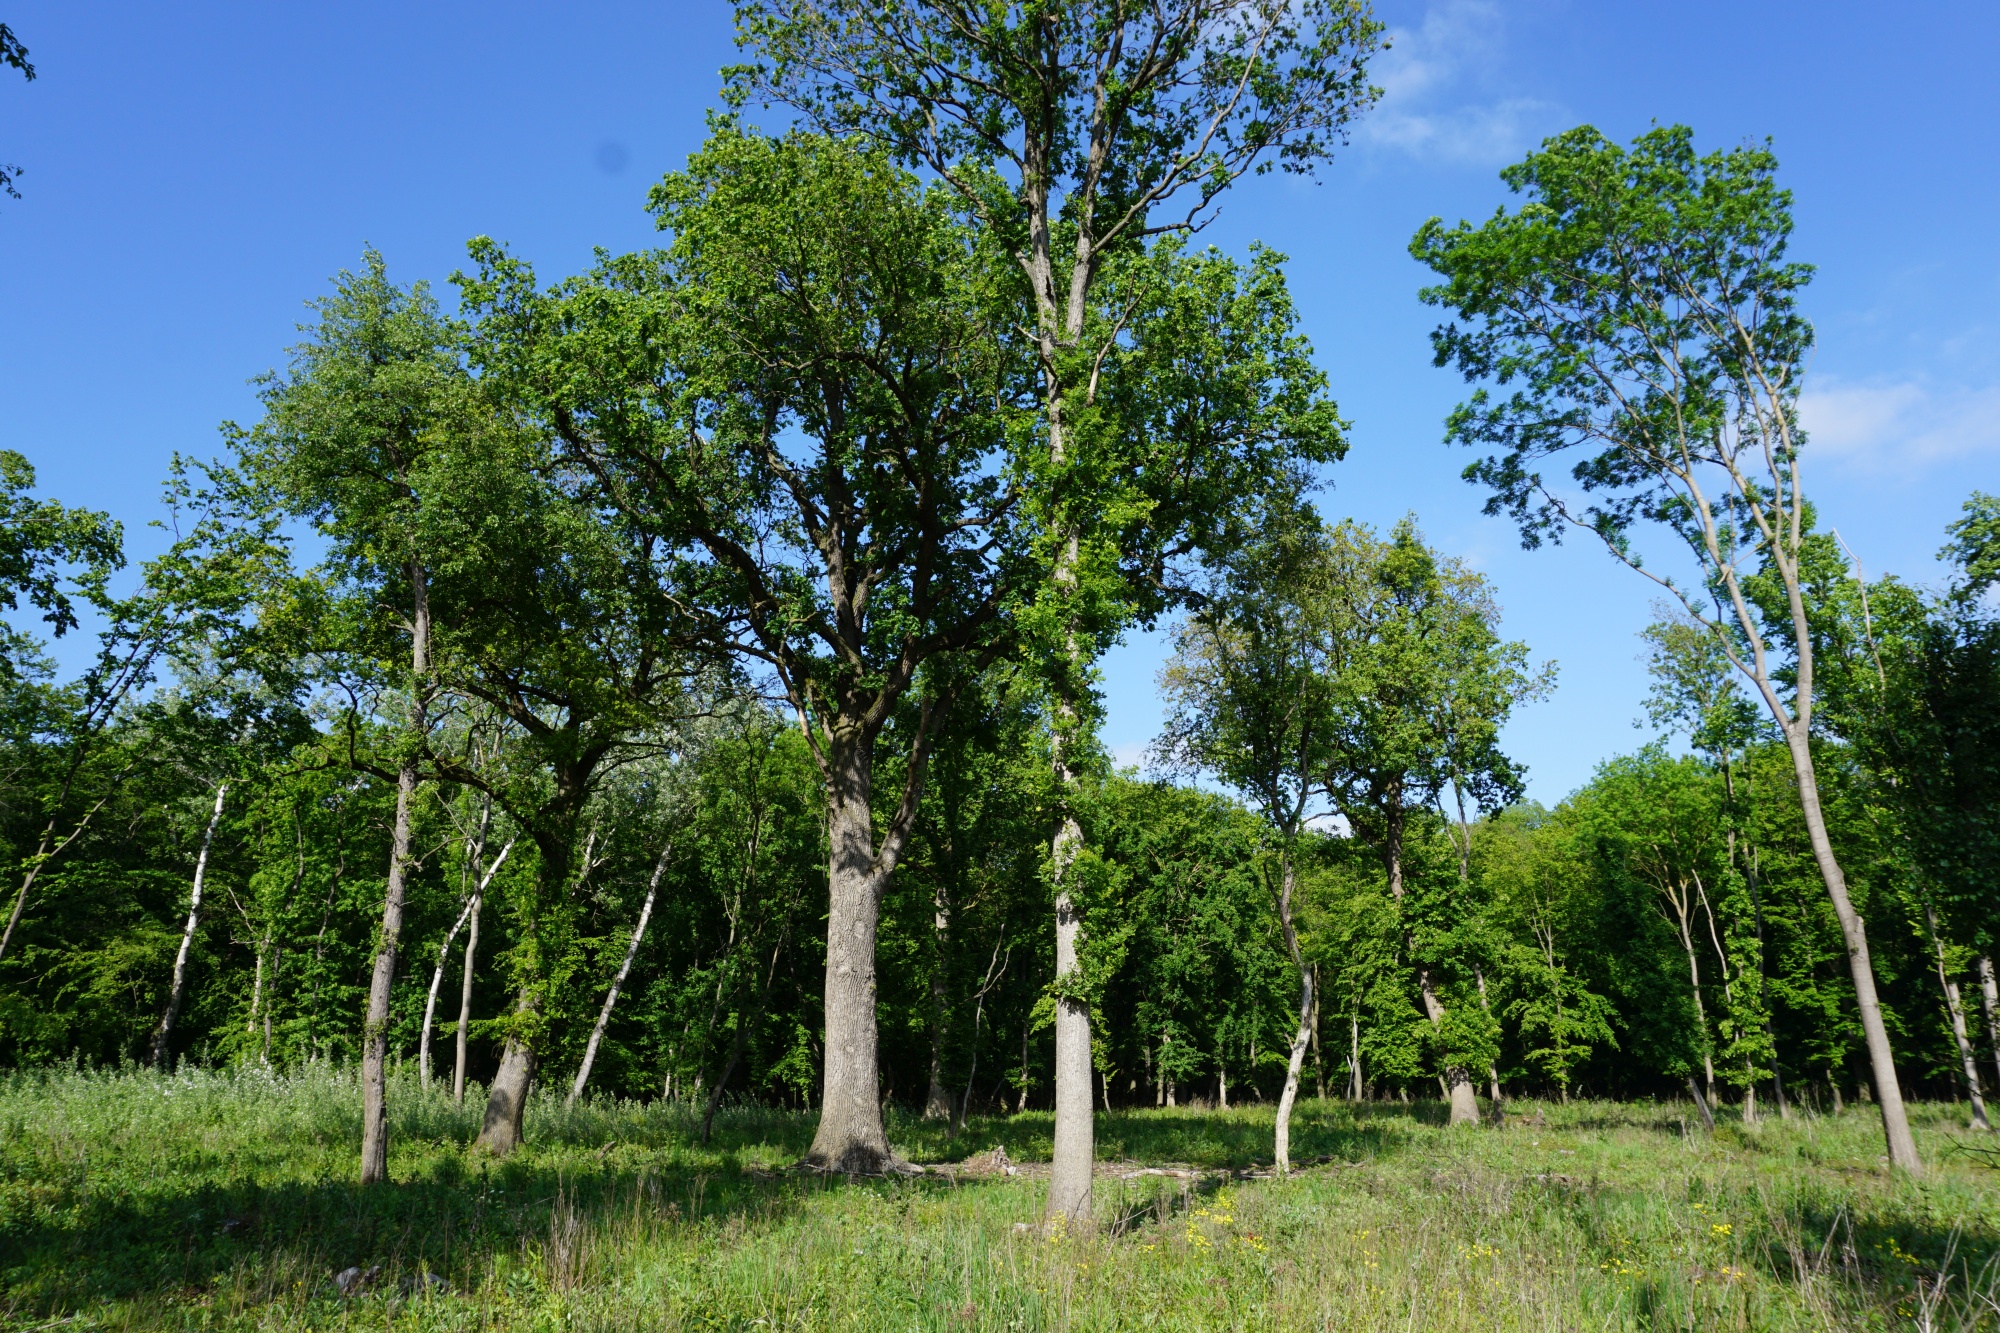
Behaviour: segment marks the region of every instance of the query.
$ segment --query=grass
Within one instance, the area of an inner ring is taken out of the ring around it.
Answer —
[[[530,1109],[528,1147],[502,1162],[469,1151],[478,1113],[406,1079],[393,1089],[392,1188],[354,1186],[360,1097],[350,1074],[23,1072],[0,1077],[0,1326],[16,1328],[789,1329],[979,1330],[1622,1329],[1995,1328],[2000,1320],[2000,1181],[1949,1105],[1914,1109],[1930,1175],[1920,1183],[1890,1178],[1879,1163],[1879,1123],[1866,1108],[1749,1128],[1726,1122],[1712,1139],[1685,1129],[1685,1107],[1591,1103],[1543,1107],[1540,1127],[1515,1114],[1506,1129],[1445,1130],[1435,1107],[1301,1105],[1294,1152],[1319,1163],[1283,1181],[1243,1177],[1269,1155],[1270,1110],[1133,1112],[1098,1118],[1102,1174],[1094,1234],[1047,1236],[1032,1228],[1044,1189],[1031,1164],[1016,1176],[829,1182],[787,1172],[811,1139],[809,1117],[748,1107],[725,1112],[710,1146],[697,1143],[694,1117],[675,1105],[541,1099]],[[953,1143],[939,1127],[897,1119],[891,1137],[917,1161],[947,1164],[1001,1145],[1018,1162],[1046,1161],[1052,1127],[1046,1114],[976,1121]],[[381,1270],[351,1297],[335,1288],[341,1269]],[[1137,1174],[1176,1163],[1201,1174]]]

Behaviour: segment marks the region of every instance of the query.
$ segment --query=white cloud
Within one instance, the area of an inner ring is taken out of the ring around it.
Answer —
[[[1876,471],[1946,462],[1973,456],[2000,454],[2000,387],[1933,386],[1918,380],[1850,385],[1834,379],[1804,392],[1799,407],[1812,452],[1859,470]]]
[[[1437,0],[1417,27],[1391,30],[1389,50],[1377,61],[1371,75],[1384,94],[1380,105],[1362,121],[1357,137],[1369,143],[1423,157],[1479,164],[1499,163],[1517,156],[1553,124],[1560,107],[1531,97],[1509,97],[1483,102],[1463,100],[1458,87],[1499,63],[1501,15],[1498,6],[1485,0]]]

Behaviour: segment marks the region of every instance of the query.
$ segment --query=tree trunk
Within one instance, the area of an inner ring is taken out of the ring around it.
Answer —
[[[532,1045],[517,1032],[506,1039],[499,1068],[490,1087],[481,1131],[474,1144],[498,1156],[506,1156],[523,1142],[525,1106],[535,1072],[536,1054]],[[537,1005],[531,993],[524,992],[517,1001],[516,1018],[533,1016]]]
[[[475,976],[475,967],[483,902],[483,891],[476,889],[470,905],[468,934],[462,963],[461,1006],[455,1034],[455,1063],[453,1083],[454,1106],[462,1106],[466,1087],[468,1045]]]
[[[640,915],[620,966],[611,983],[587,1043],[586,1048],[568,1097],[568,1104],[574,1105],[587,1083],[603,1036],[624,982],[628,975],[644,936],[655,904],[658,887],[671,855],[673,840],[669,837],[653,870]]]
[[[1295,871],[1289,838],[1281,851],[1280,922],[1287,950],[1300,976],[1299,1024],[1291,1045],[1286,1076],[1277,1109],[1274,1142],[1275,1171],[1281,1176],[1288,1174],[1290,1168],[1289,1147],[1290,1120],[1298,1089],[1301,1071],[1307,1047],[1312,1035],[1312,1022],[1317,1008],[1312,969],[1303,960],[1293,917]]]
[[[1839,921],[1848,956],[1892,1168],[1921,1176],[1923,1168],[1910,1129],[1877,992],[1864,923],[1851,903],[1843,872],[1834,855],[1820,803],[1809,737],[1803,726],[1796,723],[1785,728],[1813,853]]]
[[[1321,993],[1317,965],[1312,966],[1313,1001],[1311,1015],[1311,1046],[1315,1075],[1317,1100],[1325,1101],[1327,1097],[1326,1072],[1321,1030]]]
[[[184,1000],[188,961],[199,922],[206,870],[213,837],[223,809],[228,783],[218,783],[213,809],[202,838],[192,882],[190,904],[174,966],[168,1001],[153,1037],[150,1064],[157,1070],[171,1070],[170,1047],[171,1034]],[[259,990],[261,990],[261,949],[259,959]],[[253,1022],[256,1001],[253,997]]]
[[[1983,1011],[1985,1017],[1989,1050],[1994,1059],[1996,1074],[2000,1074],[2000,982],[1996,982],[1995,969],[1989,956],[1981,955],[1978,960]]]
[[[1972,1110],[1971,1128],[1983,1131],[1991,1130],[1977,1072],[1976,1054],[1968,1033],[1959,987],[1947,972],[1945,952],[1934,909],[1926,903],[1926,915],[1933,948],[1935,970],[1945,998],[1949,1022],[1961,1062]]]
[[[1488,1071],[1490,1096],[1498,1115],[1503,1096],[1497,1073],[1497,1066],[1489,1060]],[[1490,1017],[1490,1003],[1482,968],[1475,965],[1475,976],[1482,1009]]]
[[[399,766],[392,843],[381,927],[362,1035],[362,1079],[364,1102],[361,1183],[366,1185],[387,1179],[386,1067],[390,1000],[397,962],[410,850],[412,807],[419,775],[417,748],[428,734],[427,687],[430,621],[426,570],[413,561],[410,569],[413,591],[411,694],[408,745],[410,749]]]
[[[880,887],[876,873],[871,812],[872,745],[868,736],[837,732],[827,750],[829,912],[824,997],[826,1040],[821,1117],[806,1161],[820,1170],[850,1174],[878,1174],[899,1166],[887,1142],[879,1090],[875,963]]]
[[[420,1082],[427,1088],[432,1078],[432,1039],[436,1007],[452,944],[471,916],[474,898],[468,897],[459,917],[442,940],[428,992],[420,1032],[419,1055]]]
[[[1709,1104],[1696,1080],[1690,1075],[1687,1080],[1689,1090],[1707,1131],[1712,1134],[1715,1127],[1713,1116]]]
[[[1358,1105],[1363,1099],[1365,1089],[1362,1068],[1358,1032],[1358,1008],[1350,1011],[1350,1101]]]
[[[930,1057],[928,1086],[923,1118],[927,1120],[950,1120],[952,1115],[952,1098],[942,1082],[942,1049],[945,1036],[946,990],[945,963],[949,924],[948,901],[941,888],[937,898],[934,915],[934,962],[930,985],[931,1010],[929,1028]]]
[[[1044,1217],[1048,1225],[1078,1228],[1090,1226],[1094,1158],[1093,1071],[1089,1009],[1080,997],[1060,995],[1056,1003],[1055,1120],[1050,1182]],[[1080,980],[1080,916],[1067,885],[1067,873],[1081,849],[1083,833],[1074,818],[1066,815],[1056,837],[1054,862],[1059,886],[1056,902],[1056,968],[1058,984]]]

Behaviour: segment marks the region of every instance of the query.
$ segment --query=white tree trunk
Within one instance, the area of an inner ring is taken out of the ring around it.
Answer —
[[[669,838],[653,870],[642,909],[622,962],[611,983],[590,1037],[569,1094],[568,1103],[573,1105],[581,1095],[587,1083],[604,1033],[623,984],[628,975],[647,928],[653,910],[660,881],[671,857],[673,840]]]
[[[156,1028],[151,1049],[151,1066],[166,1071],[171,1068],[170,1049],[171,1033],[184,999],[188,960],[198,927],[206,871],[213,837],[223,809],[228,783],[218,783],[212,814],[204,832],[193,877],[189,909],[176,957],[167,1005]],[[261,983],[261,952],[259,979]],[[253,997],[253,1015],[256,1001]]]

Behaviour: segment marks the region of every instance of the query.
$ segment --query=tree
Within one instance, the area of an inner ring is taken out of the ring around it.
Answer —
[[[1048,671],[1055,775],[1069,805],[1090,738],[1089,663],[1129,618],[1171,599],[1161,571],[1170,551],[1215,525],[1218,510],[1245,492],[1243,460],[1198,428],[1160,438],[1115,415],[1103,372],[1122,347],[1147,347],[1124,301],[1105,298],[1107,280],[1153,236],[1193,231],[1237,177],[1278,164],[1305,173],[1329,155],[1350,119],[1374,99],[1363,73],[1381,30],[1358,0],[1201,1],[1163,10],[1078,0],[999,10],[950,0],[883,6],[856,1],[746,0],[737,10],[740,39],[756,59],[727,73],[733,100],[784,103],[830,134],[864,133],[945,182],[1018,276],[1003,291],[1031,338],[1040,434],[1013,451],[1034,487],[1026,498],[1047,576],[1037,587],[1026,629]],[[1080,823],[1066,811],[1050,846],[1056,913],[1057,1130],[1046,1219],[1088,1225],[1093,1149],[1089,999],[1079,988],[1081,915],[1066,880],[1083,844]],[[1299,452],[1324,458],[1335,438],[1324,432]]]
[[[1893,1166],[1920,1173],[1877,995],[1864,921],[1855,909],[1827,830],[1812,751],[1813,645],[1801,560],[1808,527],[1796,409],[1812,333],[1797,303],[1811,269],[1785,259],[1791,227],[1790,196],[1775,184],[1776,159],[1766,148],[1746,148],[1697,157],[1686,127],[1657,128],[1639,137],[1628,153],[1586,126],[1557,137],[1501,175],[1531,201],[1482,225],[1425,223],[1410,250],[1445,280],[1423,291],[1424,301],[1453,310],[1457,321],[1434,332],[1436,361],[1483,385],[1449,416],[1448,440],[1498,451],[1467,467],[1467,478],[1492,490],[1486,512],[1514,516],[1529,547],[1574,525],[1598,534],[1613,555],[1659,584],[1708,630],[1769,709],[1790,750],[1816,861],[1844,934]],[[1658,523],[1679,539],[1721,607],[1711,612],[1677,581],[1645,565],[1631,540],[1640,521]],[[1745,557],[1763,560],[1782,590],[1786,637],[1772,643],[1745,585]],[[1584,498],[1557,490],[1537,469],[1542,461],[1584,450],[1571,475]],[[1789,655],[1792,680],[1788,698],[1773,653]]]
[[[1337,729],[1325,636],[1315,577],[1324,570],[1323,533],[1316,515],[1284,497],[1266,509],[1259,539],[1224,557],[1204,606],[1175,633],[1175,655],[1160,676],[1168,712],[1165,730],[1156,747],[1168,764],[1184,771],[1208,771],[1251,798],[1278,837],[1277,910],[1285,947],[1299,979],[1298,1017],[1275,1119],[1274,1160],[1279,1175],[1289,1172],[1289,1128],[1315,1012],[1314,973],[1301,948],[1293,909],[1298,886],[1298,843],[1332,763]]]
[[[883,1129],[877,1067],[875,941],[882,893],[910,837],[935,736],[960,689],[1008,646],[1014,632],[1006,610],[1026,573],[1017,486],[1002,451],[1025,390],[1024,367],[982,304],[986,271],[937,190],[927,191],[881,156],[810,135],[769,141],[723,124],[705,149],[655,190],[652,204],[675,241],[665,251],[606,260],[589,276],[541,293],[526,267],[486,247],[482,277],[466,285],[494,347],[488,367],[538,417],[566,457],[594,477],[615,519],[653,544],[661,574],[701,641],[770,672],[798,717],[824,781],[830,837],[825,1079],[811,1161],[827,1170],[874,1173],[898,1165]],[[902,786],[877,837],[874,777],[884,731],[905,700],[914,700],[915,724],[899,734]]]
[[[245,473],[268,491],[275,506],[313,520],[330,545],[326,579],[346,600],[324,623],[369,673],[387,672],[406,708],[404,731],[393,758],[396,799],[392,841],[362,1041],[363,1133],[360,1174],[364,1185],[387,1179],[386,1061],[390,995],[397,965],[411,852],[411,818],[433,720],[433,586],[437,563],[452,559],[438,539],[436,516],[462,481],[451,474],[459,459],[449,445],[473,427],[473,390],[458,351],[459,337],[422,284],[405,290],[390,283],[381,254],[369,251],[361,273],[342,272],[332,294],[313,303],[318,322],[307,326],[286,374],[265,376],[260,391],[266,414],[252,430],[231,429]],[[407,642],[407,666],[392,665],[395,641]]]

